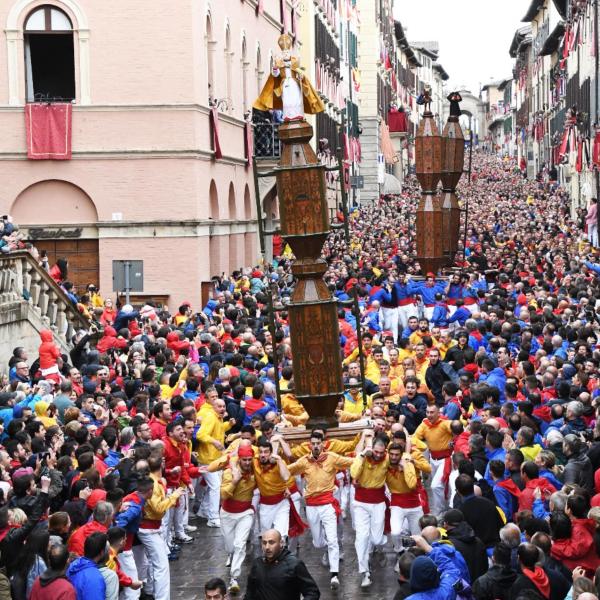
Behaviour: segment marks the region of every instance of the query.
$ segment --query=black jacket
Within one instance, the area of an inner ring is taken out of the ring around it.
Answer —
[[[399,581],[399,588],[395,595],[394,594],[393,600],[404,600],[412,594],[411,588],[410,587],[410,583],[407,581],[403,582]]]
[[[579,453],[570,456],[564,469],[563,478],[564,484],[575,484],[583,488],[591,494],[594,494],[594,473],[591,461],[587,455],[585,449]]]
[[[40,493],[36,496],[32,496],[34,502],[32,506],[26,522],[23,526],[12,528],[8,527],[4,530],[0,531],[0,567],[4,567],[9,578],[13,573],[16,566],[22,558],[24,542],[40,520],[45,512],[49,505],[49,498],[47,493]]]
[[[472,588],[473,595],[476,600],[507,600],[510,598],[511,588],[517,577],[517,573],[511,568],[498,565],[493,565],[486,573],[474,581]]]
[[[481,540],[475,536],[473,529],[467,522],[463,521],[447,532],[448,538],[459,552],[461,553],[467,565],[472,582],[488,571],[488,560],[486,548]]]
[[[425,372],[425,381],[427,386],[435,398],[436,403],[440,406],[444,406],[444,399],[442,395],[442,387],[445,382],[451,381],[458,384],[458,374],[452,367],[452,366],[445,362],[438,361],[435,365],[430,365]]]
[[[501,519],[495,504],[485,497],[471,496],[464,499],[460,507],[466,521],[473,529],[476,535],[484,544],[487,548],[492,546],[499,541],[499,531],[504,524]]]
[[[301,596],[305,600],[319,600],[320,596],[319,588],[308,571],[304,563],[285,548],[273,562],[268,562],[261,558],[254,560],[248,577],[247,588],[244,600],[300,600]]]
[[[570,588],[570,584],[561,574],[554,570],[544,567],[545,572],[548,577],[550,585],[550,595],[549,600],[563,600],[566,596]],[[511,589],[511,600],[516,599],[523,590],[532,590],[539,594],[540,598],[544,598],[533,582],[521,572],[517,577]]]

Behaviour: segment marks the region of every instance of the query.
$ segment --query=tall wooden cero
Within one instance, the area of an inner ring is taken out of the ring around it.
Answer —
[[[443,251],[442,224],[442,212],[439,198],[437,194],[437,188],[441,177],[442,159],[442,139],[429,107],[431,100],[428,89],[426,89],[419,101],[426,106],[416,135],[415,148],[416,176],[422,189],[421,197],[416,214],[416,243],[417,257],[423,273],[431,272],[435,274],[445,263]]]
[[[460,233],[460,209],[456,193],[456,189],[463,172],[464,160],[464,135],[458,120],[461,113],[459,105],[462,99],[458,92],[453,92],[447,98],[450,102],[450,110],[448,119],[444,129],[442,140],[442,171],[441,175],[442,189],[442,198],[441,202],[442,214],[442,226],[443,250],[450,265],[454,260],[454,256],[458,249]]]
[[[288,309],[293,361],[295,396],[304,405],[310,417],[309,426],[318,422],[324,422],[332,426],[337,424],[334,414],[340,397],[344,392],[339,344],[339,329],[336,304],[322,278],[328,266],[320,255],[330,229],[326,193],[325,172],[309,142],[313,134],[312,128],[304,119],[282,124],[279,128],[279,136],[282,143],[282,152],[276,178],[279,201],[281,233],[291,248],[296,258],[292,266],[292,271],[297,280]]]

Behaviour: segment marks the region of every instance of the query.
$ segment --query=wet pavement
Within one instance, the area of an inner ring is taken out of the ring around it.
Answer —
[[[394,571],[395,557],[389,541],[385,549],[385,555],[379,555],[382,564],[375,564],[371,573],[373,582],[371,586],[363,591],[360,586],[360,578],[354,543],[354,534],[348,517],[344,524],[344,561],[340,563],[340,588],[334,592],[329,588],[329,571],[320,564],[324,550],[314,549],[309,530],[301,537],[299,555],[320,588],[322,600],[334,600],[355,598],[377,600],[392,600],[397,589],[397,576]],[[179,560],[171,563],[171,597],[175,599],[190,600],[203,600],[203,587],[206,581],[213,577],[221,577],[228,583],[229,569],[225,567],[226,555],[220,529],[207,528],[203,519],[193,522],[199,529],[192,534],[195,539],[194,543],[184,546]],[[241,593],[230,599],[243,599],[246,581],[252,558],[247,555],[239,581]]]

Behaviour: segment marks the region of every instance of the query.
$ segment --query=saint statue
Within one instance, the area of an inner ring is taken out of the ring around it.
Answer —
[[[304,75],[300,67],[298,58],[292,55],[292,38],[287,34],[282,34],[277,41],[281,51],[280,56],[275,60],[272,71],[265,84],[260,95],[253,104],[254,108],[261,111],[276,110],[282,110],[284,122],[304,119],[304,114],[315,114],[325,110],[323,103],[309,81]]]

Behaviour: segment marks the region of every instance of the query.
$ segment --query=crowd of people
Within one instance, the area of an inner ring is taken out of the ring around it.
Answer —
[[[287,307],[294,284],[289,258],[277,257],[273,265],[245,269],[215,280],[215,295],[203,308],[184,302],[174,315],[155,305],[116,307],[92,285],[75,301],[90,321],[90,329],[76,332],[69,356],[61,354],[50,331],[43,331],[36,356],[15,347],[0,394],[0,599],[169,599],[171,586],[170,566],[188,546],[201,543],[207,527],[221,530],[225,549],[221,576],[205,583],[206,598],[220,600],[243,591],[247,600],[318,599],[322,593],[299,556],[299,539],[320,550],[333,595],[343,584],[339,562],[354,552],[363,589],[371,587],[391,550],[398,582],[385,581],[389,599],[596,599],[600,597],[600,415],[599,288],[595,248],[570,213],[569,198],[559,186],[524,179],[512,160],[475,153],[471,185],[463,182],[459,195],[469,202],[468,231],[449,274],[423,273],[415,259],[414,214],[419,188],[409,180],[401,194],[352,211],[350,244],[337,229],[325,244],[326,284],[340,301],[358,293],[360,316],[339,304],[340,345],[346,390],[336,411],[342,434],[312,425],[303,440],[291,442],[285,429],[306,426],[310,417],[295,396]],[[62,259],[48,271],[64,287],[69,264]],[[269,328],[269,297],[274,291],[275,332]],[[344,522],[352,524],[353,537],[344,536]],[[362,330],[362,349],[358,348],[357,326]]]

